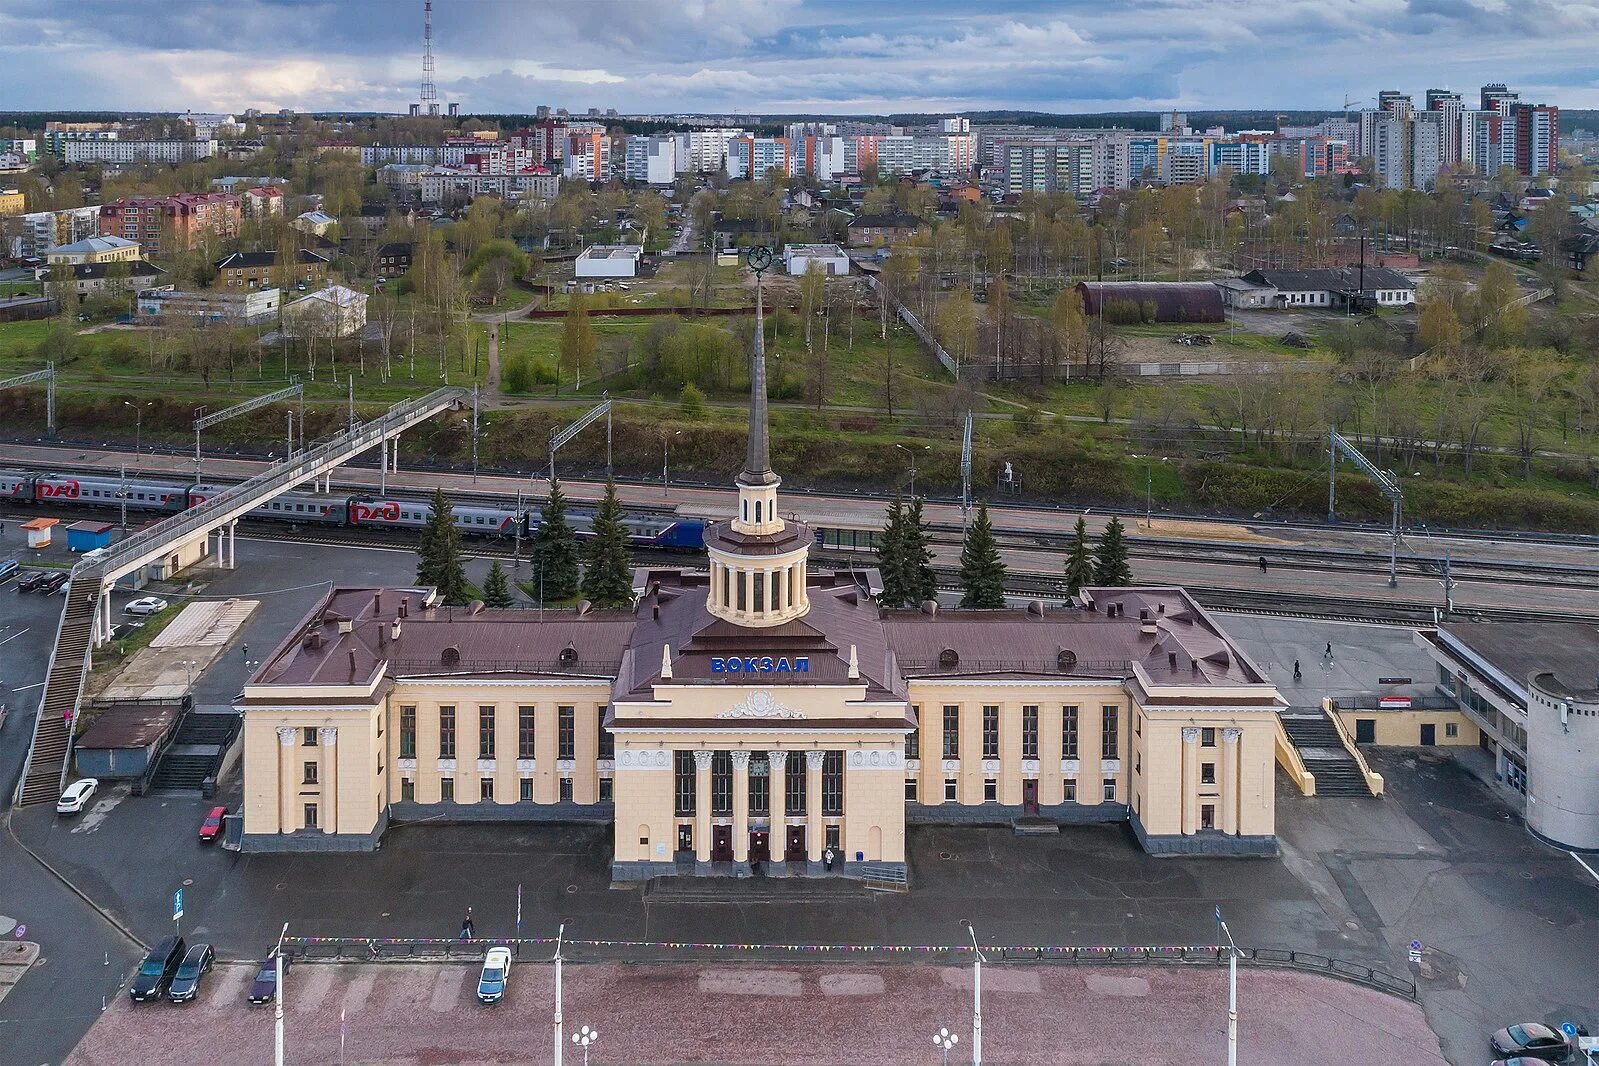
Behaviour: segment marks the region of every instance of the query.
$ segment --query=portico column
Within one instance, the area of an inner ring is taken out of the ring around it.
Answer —
[[[773,585],[776,571],[768,569],[763,571],[762,592],[762,609],[763,615],[768,616],[772,613],[774,592]]]
[[[1240,729],[1236,727],[1227,727],[1222,730],[1223,750],[1221,799],[1221,827],[1224,832],[1235,835],[1239,833],[1239,784],[1238,780]]]
[[[322,727],[318,730],[323,756],[323,808],[322,829],[324,833],[332,834],[337,832],[338,800],[338,751],[336,746],[338,730],[334,727]]]
[[[822,812],[822,768],[826,753],[818,750],[805,751],[807,768],[806,779],[806,834],[807,856],[810,862],[821,862],[824,847],[825,835]]]
[[[786,854],[786,750],[771,750],[767,753],[769,769],[768,783],[770,822],[769,847],[774,861],[782,862]]]
[[[278,802],[279,832],[285,833],[294,832],[293,806],[296,793],[296,785],[293,773],[293,752],[297,730],[293,727],[283,726],[276,729],[280,747],[278,786]]]
[[[733,853],[735,862],[747,862],[749,858],[749,776],[750,751],[734,750],[731,754],[733,778]]]
[[[1196,832],[1198,823],[1197,762],[1200,731],[1199,727],[1183,727],[1182,731],[1181,812],[1181,832],[1185,835],[1191,835]]]
[[[712,752],[708,750],[695,750],[694,757],[696,770],[694,843],[697,862],[709,863],[711,854],[711,776]]]

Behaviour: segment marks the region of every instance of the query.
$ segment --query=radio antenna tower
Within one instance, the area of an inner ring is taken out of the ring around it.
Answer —
[[[424,0],[424,40],[422,58],[422,74],[419,99],[422,113],[431,116],[437,116],[439,111],[434,80],[435,66],[432,48],[431,12],[432,6],[431,0]]]

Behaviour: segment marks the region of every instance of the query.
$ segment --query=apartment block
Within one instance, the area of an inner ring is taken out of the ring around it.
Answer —
[[[213,139],[175,140],[103,140],[88,139],[66,141],[62,157],[70,164],[102,164],[123,165],[156,163],[173,164],[213,158],[217,153],[219,143]]]
[[[631,135],[626,138],[624,169],[625,180],[656,185],[671,185],[678,172],[676,155],[678,139],[671,135]]]
[[[163,247],[162,243],[169,233],[180,247],[186,247],[207,235],[225,239],[237,237],[242,219],[242,197],[224,192],[156,197],[121,198],[99,207],[99,233],[103,236],[118,236],[141,243],[150,255],[158,255],[173,249]]]

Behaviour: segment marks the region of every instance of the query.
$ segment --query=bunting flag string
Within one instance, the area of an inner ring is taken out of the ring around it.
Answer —
[[[965,954],[974,950],[966,945],[840,944],[807,944],[620,940],[563,938],[559,943],[571,948],[656,949],[758,953],[884,953]],[[1224,948],[1214,945],[1124,946],[1000,945],[982,945],[985,952],[1084,957],[1105,959],[1220,954]],[[290,936],[285,943],[300,946],[330,946],[380,948],[406,945],[419,948],[453,945],[490,946],[555,946],[557,938],[496,938],[310,937]]]

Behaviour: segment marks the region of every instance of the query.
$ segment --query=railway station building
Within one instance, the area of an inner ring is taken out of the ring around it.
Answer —
[[[679,873],[803,875],[820,871],[829,848],[837,869],[867,877],[904,875],[907,825],[1124,822],[1152,854],[1262,855],[1275,852],[1273,786],[1281,700],[1273,684],[1182,588],[1089,588],[1072,607],[886,610],[874,600],[875,572],[811,570],[812,529],[779,506],[780,480],[769,462],[764,353],[754,352],[750,436],[731,518],[706,528],[704,566],[637,570],[633,609],[544,611],[427,606],[416,589],[336,588],[292,630],[243,689],[246,851],[370,850],[390,823],[413,820],[610,822],[614,830],[613,877],[620,882]]]

